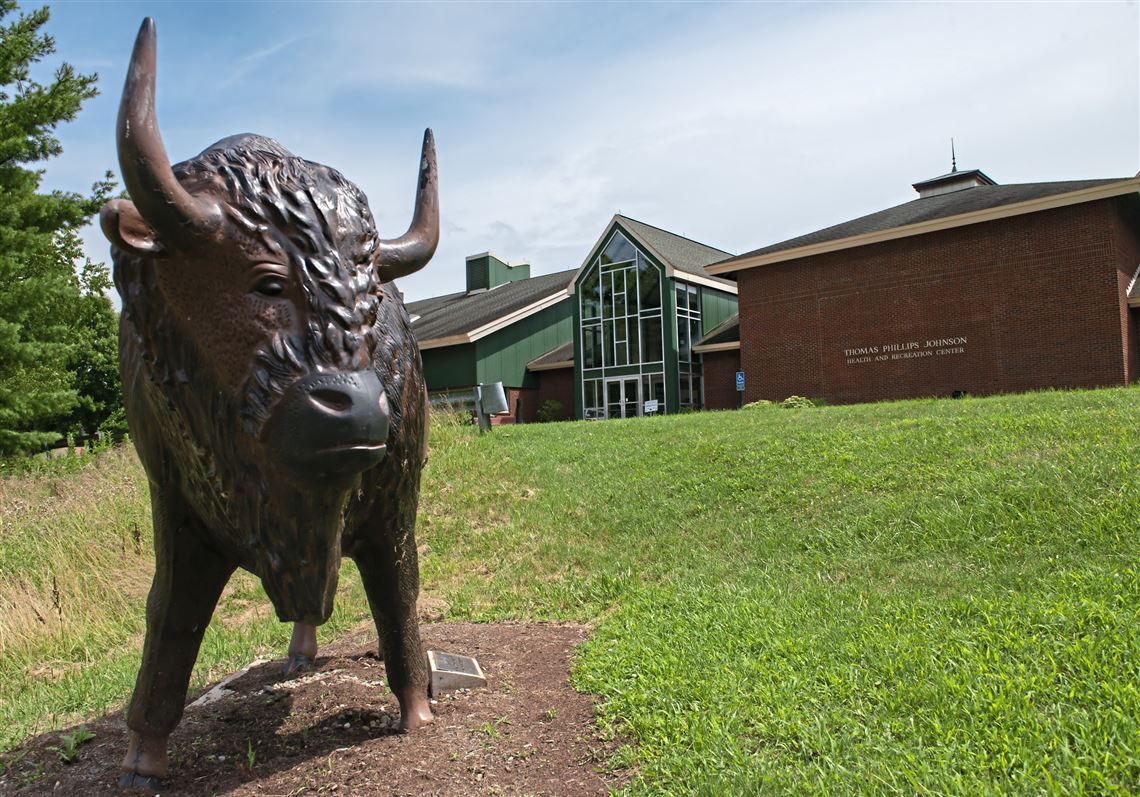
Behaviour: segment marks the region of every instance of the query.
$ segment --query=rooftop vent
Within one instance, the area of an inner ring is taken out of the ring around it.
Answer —
[[[931,197],[976,187],[996,185],[997,183],[978,169],[959,171],[955,168],[949,173],[913,184],[913,188],[918,192],[921,198]]]

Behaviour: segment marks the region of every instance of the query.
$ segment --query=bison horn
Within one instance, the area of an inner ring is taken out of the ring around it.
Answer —
[[[179,183],[172,170],[159,133],[155,111],[156,38],[154,21],[148,16],[142,23],[136,39],[121,100],[117,123],[117,143],[119,160],[124,183],[140,215],[160,236],[176,244],[186,244],[194,237],[215,229],[220,225],[221,213],[219,205],[200,201],[188,193]]]
[[[406,233],[398,238],[380,241],[377,255],[374,259],[377,276],[381,282],[387,282],[410,274],[420,269],[430,260],[436,249],[439,237],[438,184],[434,138],[430,128],[425,131],[422,151],[415,209],[412,221]]]

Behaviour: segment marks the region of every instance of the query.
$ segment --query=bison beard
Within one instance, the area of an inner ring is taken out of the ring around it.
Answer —
[[[270,139],[248,134],[224,139],[190,160],[170,168],[153,117],[154,28],[148,19],[139,32],[119,113],[119,155],[131,200],[112,200],[100,220],[112,244],[116,285],[123,299],[119,354],[131,434],[150,481],[156,557],[142,664],[128,714],[131,737],[121,784],[157,787],[167,771],[166,739],[179,721],[197,649],[223,587],[237,566],[259,575],[280,619],[309,630],[330,616],[342,554],[356,560],[376,623],[392,689],[400,703],[404,730],[432,721],[427,699],[427,665],[414,614],[419,581],[414,531],[420,474],[426,453],[426,390],[407,312],[389,280],[425,265],[438,241],[434,144],[426,133],[416,209],[408,234],[390,241],[380,240],[363,193],[333,169],[297,158]]]

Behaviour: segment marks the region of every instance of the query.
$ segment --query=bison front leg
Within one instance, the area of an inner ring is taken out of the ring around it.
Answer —
[[[168,772],[167,738],[181,719],[190,678],[203,635],[222,591],[234,569],[235,565],[205,546],[202,526],[187,513],[175,510],[159,497],[152,484],[152,507],[155,529],[156,570],[147,603],[147,628],[141,666],[128,713],[129,745],[121,766],[120,785],[157,789]]]
[[[414,493],[410,501],[402,501],[365,526],[366,538],[352,555],[358,566],[376,624],[390,687],[399,701],[401,711],[400,730],[411,730],[434,721],[428,698],[428,662],[420,637],[416,613],[419,578],[414,530],[416,503]]]
[[[290,642],[288,648],[285,676],[309,667],[315,659],[317,654],[317,643],[316,626],[306,622],[295,622]]]

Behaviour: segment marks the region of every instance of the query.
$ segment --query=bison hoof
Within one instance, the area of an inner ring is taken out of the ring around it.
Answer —
[[[408,732],[417,729],[434,721],[434,717],[425,699],[421,704],[410,706],[402,710],[399,726],[400,732]]]
[[[130,787],[141,788],[157,792],[162,788],[162,780],[155,776],[149,776],[134,772],[125,772],[121,776],[118,782],[119,787]]]
[[[312,659],[306,655],[299,654],[289,656],[286,662],[286,666],[284,672],[286,676],[305,670],[311,669],[312,663]]]

